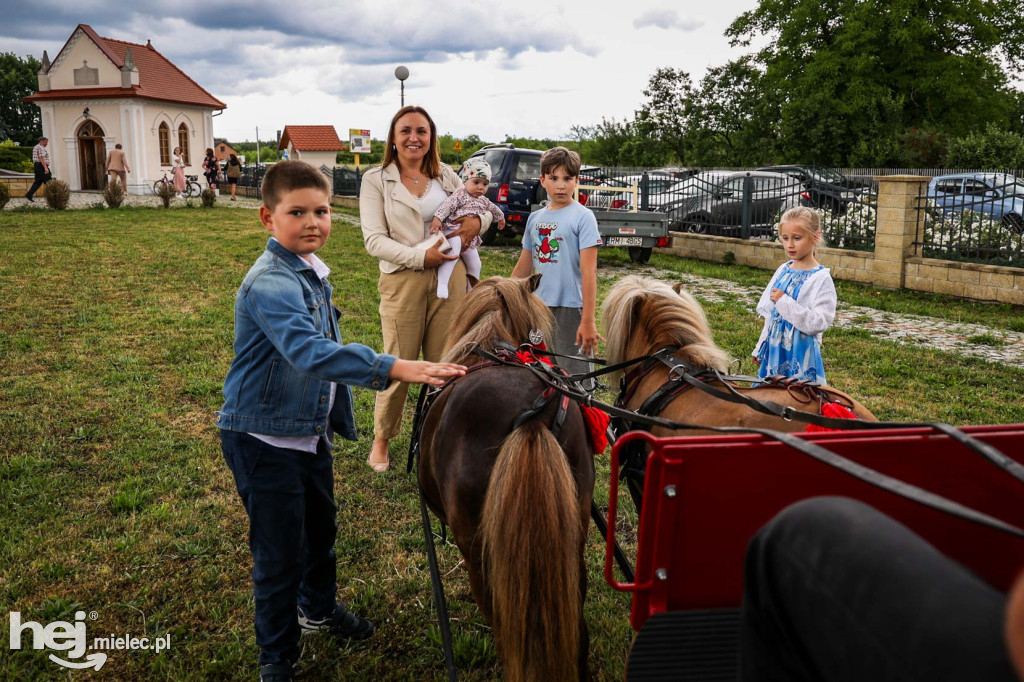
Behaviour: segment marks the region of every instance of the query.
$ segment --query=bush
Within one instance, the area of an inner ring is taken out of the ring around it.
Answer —
[[[44,193],[44,197],[49,207],[55,210],[63,210],[67,209],[71,196],[71,191],[69,186],[64,180],[51,180],[45,186]]]
[[[950,141],[946,158],[946,166],[950,168],[1017,169],[1024,168],[1024,136],[1001,128],[990,123],[983,132],[976,132]]]
[[[30,173],[32,169],[31,154],[31,147],[20,147],[0,145],[0,168],[20,172],[24,172],[26,161],[29,168]]]
[[[207,188],[201,192],[202,208],[213,208],[216,202],[216,193],[212,188]]]
[[[171,199],[175,196],[176,192],[172,183],[161,183],[157,189],[157,194],[161,201],[164,208],[169,208]]]
[[[110,208],[117,208],[121,206],[125,200],[126,196],[126,192],[120,182],[109,182],[103,192],[103,196],[106,203]]]
[[[0,183],[0,211],[4,208],[11,198],[9,185],[6,183]]]

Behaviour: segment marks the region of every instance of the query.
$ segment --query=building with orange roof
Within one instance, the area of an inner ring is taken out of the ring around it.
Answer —
[[[40,106],[44,136],[50,139],[51,165],[55,177],[66,180],[73,190],[103,189],[106,181],[105,162],[107,152],[120,142],[129,164],[128,191],[135,194],[151,193],[154,181],[171,169],[172,149],[181,146],[188,174],[199,174],[206,149],[214,146],[213,113],[227,106],[209,93],[155,49],[149,41],[145,45],[101,37],[89,25],[79,24],[51,63],[45,51],[38,77],[38,91],[23,100]]]
[[[318,168],[323,167],[333,168],[336,164],[337,152],[345,149],[333,125],[286,125],[283,131],[278,147],[279,151],[287,151],[288,157],[293,160],[302,160]]]

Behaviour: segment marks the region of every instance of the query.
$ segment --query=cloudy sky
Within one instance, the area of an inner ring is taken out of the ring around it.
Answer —
[[[381,139],[401,97],[394,69],[403,64],[411,71],[405,87],[405,101],[427,107],[441,131],[460,136],[475,133],[492,142],[506,136],[563,137],[573,125],[592,125],[604,118],[630,118],[641,103],[648,78],[660,65],[686,69],[697,82],[706,69],[742,54],[743,49],[730,47],[722,32],[737,15],[756,6],[756,0],[720,0],[709,2],[527,0],[506,3],[435,0],[340,2],[333,0],[269,1],[259,0],[135,0],[130,3],[94,0],[69,3],[64,0],[1,0],[0,51],[41,56],[44,48],[53,59],[78,23],[90,24],[101,36],[145,44],[146,40],[229,107],[215,121],[215,135],[233,140],[254,139],[257,125],[264,140],[287,124],[333,124],[344,139],[349,128],[368,128]]]

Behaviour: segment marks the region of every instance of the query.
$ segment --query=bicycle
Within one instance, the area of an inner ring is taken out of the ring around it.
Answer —
[[[185,197],[199,196],[202,190],[199,184],[197,175],[185,175],[186,181],[185,188],[181,194]],[[159,194],[161,185],[168,185],[173,188],[174,184],[173,175],[167,170],[163,170],[163,177],[155,181],[153,187],[154,194]]]

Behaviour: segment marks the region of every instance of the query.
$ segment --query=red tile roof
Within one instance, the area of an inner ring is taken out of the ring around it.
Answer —
[[[226,108],[225,104],[214,97],[178,68],[149,44],[143,45],[98,36],[89,25],[80,24],[75,30],[81,29],[119,69],[124,63],[127,50],[131,46],[133,59],[139,72],[139,85],[130,89],[118,88],[76,88],[38,92],[24,99],[24,101],[37,101],[58,99],[91,98],[138,97],[222,109]]]
[[[345,148],[340,140],[335,129],[332,125],[286,125],[279,144],[279,149],[286,149],[290,140],[293,148],[302,151],[338,151]]]

